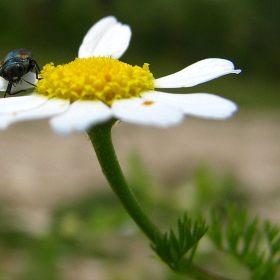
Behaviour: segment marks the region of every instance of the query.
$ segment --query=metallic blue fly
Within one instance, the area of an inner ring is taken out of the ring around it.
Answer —
[[[39,76],[40,69],[36,61],[32,57],[32,52],[27,49],[20,48],[12,51],[7,54],[0,63],[0,76],[8,81],[8,85],[4,95],[5,98],[7,94],[10,95],[14,95],[20,92],[24,92],[26,90],[21,90],[14,93],[11,93],[12,86],[18,84],[23,80],[33,86],[36,86],[22,78],[26,74],[31,71],[35,70],[36,74],[36,78],[39,79],[38,74]]]

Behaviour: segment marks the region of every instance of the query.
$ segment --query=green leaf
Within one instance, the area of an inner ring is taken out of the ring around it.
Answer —
[[[199,241],[209,228],[205,226],[205,222],[197,222],[192,223],[191,219],[185,214],[182,219],[178,219],[177,224],[177,236],[172,228],[163,235],[157,235],[155,245],[152,245],[153,250],[157,253],[158,256],[174,270],[179,272],[183,272],[190,264],[193,258]]]
[[[269,222],[260,223],[259,218],[249,219],[247,211],[241,210],[234,206],[230,206],[224,209],[224,212],[213,211],[211,215],[211,221],[212,225],[209,231],[210,238],[217,247],[227,253],[233,256],[242,264],[248,267],[251,272],[251,279],[262,280],[260,279],[273,280],[279,268],[280,242],[280,230],[278,226],[273,225]]]

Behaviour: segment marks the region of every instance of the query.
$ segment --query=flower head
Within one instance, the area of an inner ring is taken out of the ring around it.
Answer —
[[[107,57],[91,57],[89,58],[78,58],[71,62],[63,66],[54,67],[52,63],[46,65],[41,72],[42,79],[38,81],[36,88],[39,94],[45,95],[49,98],[56,97],[69,100],[72,103],[76,101],[82,100],[101,101],[110,107],[114,101],[118,99],[126,99],[134,97],[141,98],[141,92],[154,89],[153,81],[154,79],[152,74],[149,70],[148,64],[144,64],[143,68],[129,65],[118,60]]]
[[[28,96],[0,99],[0,129],[5,129],[11,124],[19,121],[43,118],[50,118],[51,127],[59,134],[66,135],[76,131],[84,131],[95,125],[99,124],[113,118],[132,123],[162,127],[166,127],[180,123],[186,114],[199,117],[217,119],[224,119],[230,117],[238,108],[233,102],[218,96],[206,93],[182,94],[165,93],[155,90],[161,88],[168,88],[191,87],[227,74],[234,73],[238,74],[241,70],[235,70],[233,63],[227,60],[215,58],[206,59],[193,64],[178,72],[156,80],[150,71],[147,62],[142,67],[129,65],[118,60],[128,47],[131,35],[130,27],[119,23],[113,16],[109,16],[96,23],[87,33],[80,47],[78,58],[68,64],[55,66],[51,63],[43,67],[34,93]],[[5,83],[0,80],[0,90],[5,90]]]

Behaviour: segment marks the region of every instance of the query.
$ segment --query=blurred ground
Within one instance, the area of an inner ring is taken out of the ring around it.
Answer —
[[[131,153],[137,151],[154,177],[162,182],[179,182],[184,179],[200,164],[208,164],[215,173],[231,172],[246,186],[245,192],[256,196],[265,204],[265,196],[274,193],[279,193],[278,188],[280,184],[280,132],[279,127],[280,113],[271,111],[245,112],[241,110],[236,116],[225,122],[189,118],[181,125],[177,127],[163,130],[119,123],[113,128],[113,137],[120,160],[125,170],[127,170],[126,161]],[[22,222],[38,230],[37,222],[42,221],[42,226],[47,224],[47,213],[55,206],[68,203],[106,184],[97,161],[95,154],[86,135],[73,135],[64,139],[55,135],[48,126],[47,121],[39,121],[31,123],[18,123],[0,134],[0,147],[1,155],[0,166],[1,178],[0,199],[6,201],[23,215]]]

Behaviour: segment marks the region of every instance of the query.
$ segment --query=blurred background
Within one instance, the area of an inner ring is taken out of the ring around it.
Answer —
[[[108,15],[115,15],[118,20],[131,26],[133,33],[131,44],[121,60],[133,65],[142,65],[147,61],[156,78],[175,72],[201,59],[215,57],[230,59],[243,71],[241,75],[230,75],[193,88],[183,89],[175,92],[211,92],[228,98],[238,103],[240,110],[233,118],[225,122],[220,122],[187,118],[182,125],[166,130],[162,130],[119,123],[113,128],[113,137],[121,163],[132,187],[143,206],[162,229],[168,229],[185,210],[197,215],[198,209],[206,214],[212,205],[223,205],[230,201],[249,208],[252,215],[258,214],[279,224],[280,149],[279,145],[280,97],[280,38],[280,1],[242,0],[144,0],[140,1],[86,0],[1,0],[0,7],[1,28],[0,37],[0,56],[5,56],[9,51],[21,47],[31,49],[37,62],[41,67],[48,62],[59,64],[70,62],[76,57],[79,46],[86,32],[96,21]],[[0,133],[0,279],[67,279],[71,280],[134,279],[183,279],[171,273],[163,264],[154,259],[148,243],[119,204],[104,179],[90,143],[85,134],[61,138],[52,133],[46,120],[15,124],[5,132]],[[203,263],[205,258],[217,253],[205,240],[197,261]],[[223,262],[221,257],[220,265],[208,263],[217,272],[228,271],[237,264]]]

